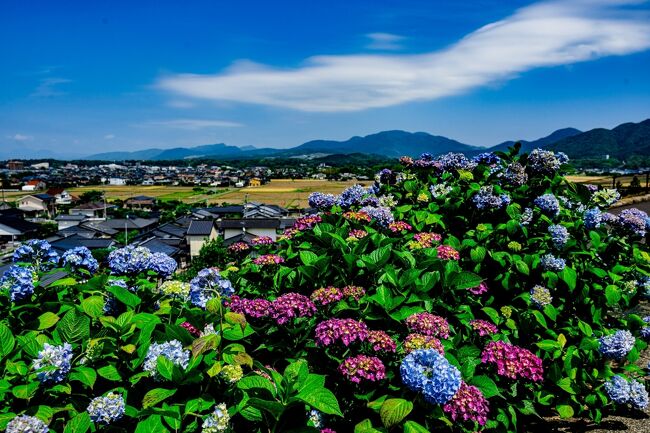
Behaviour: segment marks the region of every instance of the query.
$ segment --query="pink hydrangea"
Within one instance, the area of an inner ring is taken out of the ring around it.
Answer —
[[[451,415],[452,420],[461,419],[465,421],[474,421],[483,426],[487,421],[487,416],[489,412],[489,405],[487,400],[478,388],[462,382],[460,387],[450,401],[443,406],[443,410]]]
[[[432,336],[414,333],[410,333],[406,338],[403,344],[404,349],[407,354],[415,350],[424,349],[432,349],[436,351],[442,355],[445,353],[444,348],[440,340]]]
[[[312,301],[306,296],[296,293],[288,293],[276,298],[271,304],[270,309],[270,316],[279,324],[284,324],[295,318],[302,317],[311,317],[316,311],[316,307]]]
[[[437,255],[439,259],[446,260],[459,260],[460,256],[459,252],[452,247],[447,245],[440,245],[437,249]]]
[[[358,240],[363,238],[367,236],[368,232],[364,230],[358,229],[354,229],[349,232],[348,237],[348,241],[353,240]]]
[[[241,298],[237,295],[233,295],[228,302],[227,300],[225,305],[228,306],[232,312],[239,313],[251,318],[260,318],[268,316],[270,311],[271,302],[265,299],[260,298],[254,299],[247,299]]]
[[[500,341],[491,341],[487,345],[482,353],[482,363],[492,363],[496,365],[498,374],[515,380],[519,377],[535,381],[541,381],[543,378],[543,367],[541,359],[528,350],[523,348]]]
[[[284,258],[275,254],[266,254],[258,257],[253,260],[253,263],[260,266],[280,264],[284,262],[285,260]]]
[[[449,338],[450,329],[447,320],[442,317],[425,312],[421,313],[417,313],[410,316],[406,319],[406,324],[410,331],[422,334],[445,339]]]
[[[286,229],[285,229],[282,235],[278,237],[278,241],[291,239],[300,231],[294,228],[288,228]]]
[[[353,298],[357,301],[359,301],[365,294],[366,293],[364,287],[349,285],[342,288],[342,292],[345,297],[349,297]]]
[[[272,244],[274,243],[273,239],[269,236],[258,236],[251,241],[253,245],[267,245]]]
[[[318,324],[315,330],[315,340],[317,345],[326,346],[333,344],[337,341],[341,341],[346,347],[355,341],[364,341],[368,338],[369,330],[365,323],[351,319],[335,319],[337,318],[324,321]]]
[[[367,340],[371,344],[372,348],[375,352],[396,352],[396,343],[386,332],[379,330],[374,331],[369,331]]]
[[[496,334],[498,332],[498,328],[493,324],[484,320],[476,319],[478,320],[473,320],[469,322],[474,330],[478,331],[479,336],[483,336]]]
[[[389,229],[393,232],[400,232],[405,230],[409,231],[412,230],[412,226],[404,221],[396,221],[394,222],[389,224]]]
[[[339,367],[339,372],[350,381],[356,383],[360,383],[363,381],[369,381],[373,382],[384,379],[386,376],[386,370],[384,365],[379,358],[365,355],[359,355],[345,359]]]
[[[359,222],[369,222],[373,219],[367,213],[363,212],[348,211],[343,214],[343,217],[349,220],[351,220]]]
[[[486,283],[485,282],[481,282],[478,286],[471,288],[466,289],[471,293],[477,295],[483,294],[484,293],[488,291],[488,287]]]
[[[189,333],[195,336],[200,336],[200,331],[195,327],[193,325],[186,321],[187,322],[183,322],[180,326],[187,330]]]
[[[234,243],[228,247],[228,251],[233,252],[243,252],[249,250],[250,248],[248,244],[244,242],[238,242]]]
[[[331,286],[327,286],[329,287],[320,288],[316,290],[311,294],[310,299],[315,303],[322,305],[326,305],[331,303],[336,302],[342,299],[343,295],[342,291],[338,288]]]
[[[299,231],[307,230],[312,228],[318,223],[322,222],[322,217],[319,215],[310,215],[312,216],[307,216],[297,219],[294,224],[293,228]]]

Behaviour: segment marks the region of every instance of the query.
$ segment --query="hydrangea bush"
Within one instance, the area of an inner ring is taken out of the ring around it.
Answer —
[[[41,241],[17,252],[16,263],[0,280],[0,372],[0,427],[10,432],[45,431],[84,433],[91,431],[180,432],[424,432],[527,431],[527,425],[545,416],[582,417],[597,421],[622,407],[640,411],[648,405],[647,373],[635,364],[650,337],[650,320],[630,312],[649,291],[650,254],[642,240],[650,226],[648,216],[637,210],[614,215],[607,211],[617,192],[568,183],[561,175],[566,155],[540,150],[518,156],[515,149],[510,153],[482,154],[472,159],[456,154],[401,159],[401,170],[382,169],[372,187],[353,186],[338,196],[316,193],[308,200],[320,213],[300,219],[275,242],[264,237],[251,246],[231,248],[227,263],[215,263],[188,282],[174,280],[175,266],[169,258],[133,246],[113,251],[98,268],[84,251],[71,252],[60,259]],[[57,266],[69,270],[69,276],[45,286],[39,282]]]

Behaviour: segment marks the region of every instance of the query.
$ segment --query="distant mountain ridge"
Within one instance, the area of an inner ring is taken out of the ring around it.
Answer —
[[[393,158],[405,155],[416,156],[426,152],[436,155],[451,152],[458,152],[472,155],[487,151],[505,151],[516,142],[508,141],[489,147],[482,147],[466,144],[446,137],[433,135],[425,132],[408,132],[400,130],[391,130],[368,135],[363,137],[356,136],[344,141],[324,140],[313,140],[289,149],[257,148],[250,146],[239,147],[220,143],[187,148],[182,147],[169,149],[149,149],[132,152],[108,152],[89,156],[83,159],[96,160],[177,160],[191,158],[221,158],[225,159],[271,157],[307,157],[318,154],[370,154]],[[599,128],[584,132],[574,128],[559,129],[547,136],[531,141],[520,140],[523,153],[538,147],[559,151],[563,151],[573,158],[601,157],[605,155],[621,159],[636,155],[650,156],[650,119],[637,123],[625,123],[610,130]]]

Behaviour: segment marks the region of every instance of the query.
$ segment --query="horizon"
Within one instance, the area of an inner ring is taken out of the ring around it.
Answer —
[[[73,1],[62,5],[49,2],[4,2],[0,16],[0,37],[13,43],[0,47],[6,65],[0,72],[0,156],[32,157],[68,159],[112,151],[134,151],[155,148],[166,149],[224,143],[231,146],[284,149],[315,140],[345,140],[389,130],[403,130],[447,137],[472,146],[487,147],[511,140],[535,140],[563,128],[589,129],[614,127],[622,123],[639,122],[650,117],[650,86],[643,71],[650,69],[650,2],[627,0],[512,1],[484,0],[460,4],[450,1],[387,2],[380,7],[366,0],[349,5],[343,2],[309,5],[293,1],[239,5],[197,1],[190,9],[171,2],[91,4]]]

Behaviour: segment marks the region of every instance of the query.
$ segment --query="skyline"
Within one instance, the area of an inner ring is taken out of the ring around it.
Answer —
[[[386,130],[400,129],[446,136],[471,145],[488,146],[512,139],[537,139],[565,126],[586,130],[650,118],[650,83],[644,78],[650,68],[650,9],[647,1],[599,0],[544,1],[540,2],[483,0],[464,4],[452,2],[384,2],[381,7],[365,1],[308,5],[292,1],[238,5],[197,2],[187,9],[169,2],[90,4],[68,2],[65,9],[46,2],[6,2],[0,15],[0,37],[13,42],[0,47],[5,66],[0,72],[0,143],[5,153],[43,149],[63,157],[84,156],[110,150],[187,147],[220,142],[236,146],[291,147],[313,139],[343,140]]]

